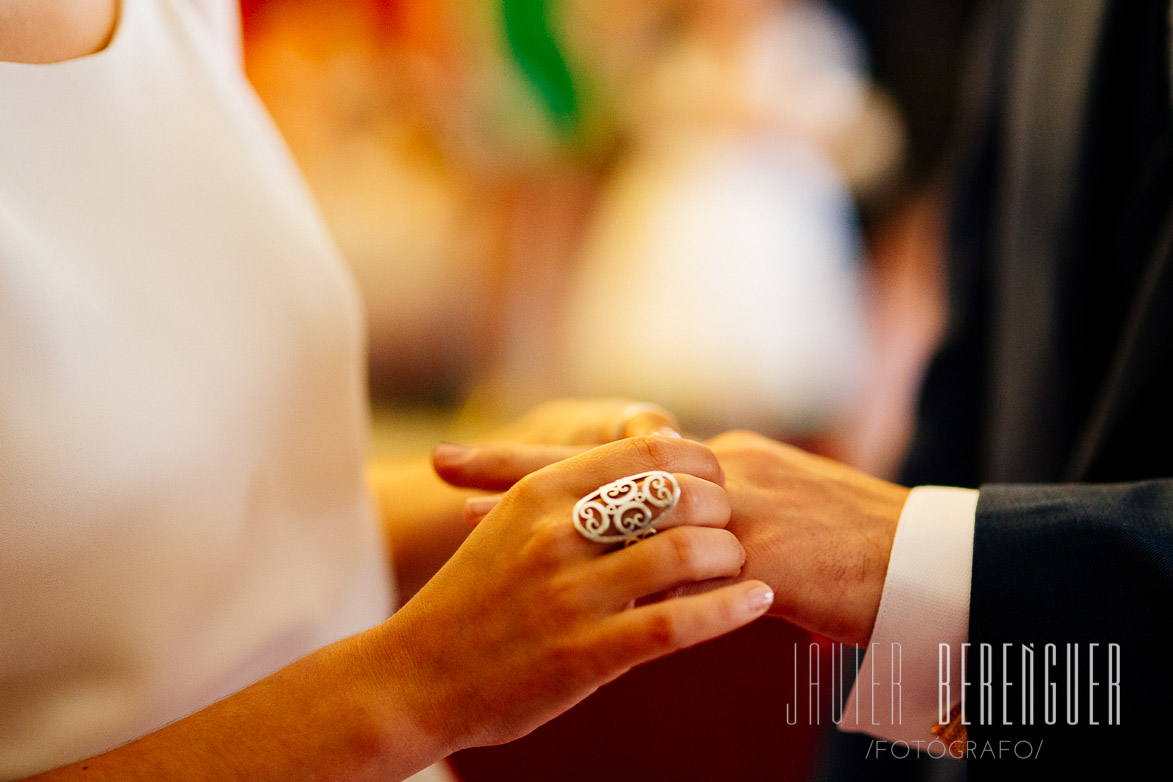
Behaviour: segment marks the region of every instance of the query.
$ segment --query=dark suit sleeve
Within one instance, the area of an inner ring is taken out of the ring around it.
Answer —
[[[946,273],[949,295],[947,332],[927,370],[918,404],[916,429],[900,480],[910,486],[929,484],[976,487],[981,475],[982,439],[987,424],[989,315],[989,258],[993,252],[995,195],[1000,185],[1002,106],[992,98],[1003,90],[1003,77],[998,66],[1005,58],[1005,8],[993,5],[986,7],[975,24],[977,49],[965,80],[965,93],[958,127],[961,133],[949,155],[947,185],[951,195],[948,212],[949,253]]]
[[[980,694],[975,685],[981,644],[991,644],[992,680],[996,685],[1008,678],[1013,685],[1004,698],[1011,722],[1022,723],[1022,696],[1021,645],[1034,645],[1036,713],[1033,725],[1002,726],[1003,694],[999,685],[992,688],[993,725],[972,724],[969,738],[978,742],[1005,740],[1044,740],[1044,758],[1076,767],[1088,748],[1117,745],[1121,766],[1147,757],[1147,751],[1123,751],[1147,746],[1151,751],[1167,732],[1167,711],[1173,703],[1173,678],[1162,656],[1169,646],[1173,616],[1173,479],[1135,483],[1091,485],[986,485],[981,488],[975,528],[970,621],[970,669],[967,710],[975,717]],[[1089,725],[1093,719],[1105,723],[1108,716],[1108,645],[1120,645],[1120,725]],[[1057,683],[1057,724],[1046,726],[1042,655],[1045,644],[1055,643],[1058,661],[1050,680]],[[1068,644],[1079,645],[1078,727],[1066,725]],[[1011,644],[1007,670],[1001,669],[1002,644]],[[1101,682],[1089,700],[1089,683],[1092,677]],[[1093,642],[1096,646],[1091,666],[1087,656]]]

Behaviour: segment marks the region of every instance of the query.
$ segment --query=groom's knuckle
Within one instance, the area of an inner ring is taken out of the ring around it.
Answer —
[[[713,450],[723,455],[734,454],[751,450],[757,445],[759,440],[758,436],[751,432],[743,430],[732,430],[716,436],[709,443]]]

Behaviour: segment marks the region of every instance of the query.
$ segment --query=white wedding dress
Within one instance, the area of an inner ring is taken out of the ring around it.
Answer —
[[[11,779],[100,753],[193,712],[319,647],[385,619],[393,603],[384,550],[363,478],[368,435],[359,298],[290,157],[241,73],[232,4],[157,0],[122,0],[118,30],[108,48],[92,56],[49,65],[0,63],[0,779]]]

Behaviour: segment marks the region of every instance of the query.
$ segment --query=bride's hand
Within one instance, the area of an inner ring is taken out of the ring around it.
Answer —
[[[438,478],[432,462],[422,457],[373,461],[368,467],[368,478],[378,502],[383,527],[388,540],[400,597],[412,596],[448,559],[467,534],[466,517],[468,492],[456,491],[452,487],[505,489],[533,470],[580,453],[593,446],[626,437],[647,434],[674,435],[677,421],[665,410],[654,405],[618,398],[604,399],[560,399],[540,405],[513,422],[490,433],[489,438],[511,454],[522,450],[528,455],[521,473],[515,466],[506,481],[496,479],[488,486],[462,481],[453,472]],[[437,449],[437,454],[468,451],[464,446],[446,445]]]
[[[637,600],[692,581],[738,575],[745,556],[740,543],[723,528],[729,517],[729,504],[720,485],[721,471],[711,451],[700,443],[664,437],[638,437],[603,446],[541,470],[519,481],[474,531],[447,564],[395,616],[378,629],[375,650],[407,686],[398,691],[414,722],[445,751],[515,739],[560,713],[637,664],[734,630],[763,614],[773,599],[763,582],[744,582],[705,594],[632,607]],[[604,484],[651,469],[674,473],[681,488],[679,503],[655,524],[663,532],[616,551],[578,535],[571,518],[575,501]]]

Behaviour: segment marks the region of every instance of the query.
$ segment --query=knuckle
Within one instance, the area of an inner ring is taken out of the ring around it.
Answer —
[[[582,650],[578,644],[567,642],[551,644],[547,652],[547,660],[552,670],[557,671],[564,675],[569,672],[574,670],[581,664]]]
[[[556,626],[564,625],[574,621],[582,612],[587,602],[586,597],[586,592],[579,584],[561,580],[551,580],[542,591],[538,599],[541,604],[539,611],[546,620],[551,622]]]
[[[579,541],[578,534],[569,519],[554,517],[545,517],[537,526],[535,530],[535,536],[539,538],[545,547],[561,556],[566,555],[572,544]]]
[[[714,494],[712,501],[712,508],[711,512],[714,519],[719,520],[721,527],[728,524],[732,515],[732,507],[728,493],[723,488],[719,492]]]
[[[715,568],[734,575],[741,570],[746,558],[745,548],[739,539],[732,533],[727,530],[713,530],[709,539],[709,550],[719,553],[719,563],[715,564]]]
[[[593,644],[580,640],[569,640],[558,645],[553,652],[556,668],[564,675],[586,684],[597,685],[614,677],[615,663],[610,656]]]
[[[669,471],[673,461],[671,448],[665,438],[644,435],[631,438],[628,441],[637,459],[645,465],[646,469]]]
[[[679,645],[679,630],[678,623],[672,614],[665,611],[656,611],[647,619],[644,629],[645,638],[651,648],[658,650],[673,649]]]
[[[522,507],[536,510],[543,507],[549,498],[551,493],[550,489],[541,473],[535,472],[523,476],[510,488],[509,493],[513,495],[514,500]]]
[[[708,485],[695,481],[682,480],[680,497],[677,503],[665,516],[671,519],[671,526],[699,525],[714,527],[724,527],[728,523],[731,513],[728,496],[722,487]]]
[[[505,445],[493,444],[478,448],[471,462],[478,469],[496,474],[507,472],[515,467],[516,455],[514,449]]]
[[[701,568],[702,548],[694,530],[690,528],[682,528],[677,530],[675,535],[670,536],[672,547],[672,556],[676,571],[679,576],[690,579],[695,578]]]
[[[758,442],[762,439],[761,436],[753,432],[745,430],[732,430],[721,434],[709,441],[712,447],[716,450],[737,450],[747,448]]]
[[[700,449],[697,454],[697,462],[695,473],[697,476],[718,484],[723,483],[723,471],[717,455],[712,448],[700,444]]]
[[[581,665],[593,684],[607,681],[614,677],[616,670],[616,663],[612,657],[603,651],[588,645],[580,654]]]
[[[735,626],[738,622],[738,615],[731,601],[727,599],[721,599],[714,604],[712,608],[711,620],[714,620],[717,628],[729,628]]]
[[[549,519],[545,519],[535,524],[526,548],[533,564],[542,570],[558,569],[570,555],[572,546],[576,542],[572,536],[577,534],[569,524]]]
[[[681,491],[677,503],[669,511],[675,519],[682,523],[687,523],[697,518],[704,504],[703,500],[697,496],[697,489],[685,481],[680,481]]]

